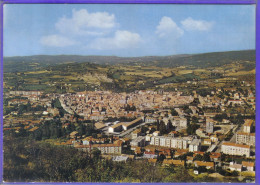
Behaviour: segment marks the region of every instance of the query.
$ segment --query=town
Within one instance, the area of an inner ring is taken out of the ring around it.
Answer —
[[[195,91],[190,95],[185,95],[179,90],[169,92],[162,90],[140,90],[130,93],[119,93],[107,91],[87,91],[63,94],[47,93],[40,91],[11,91],[4,94],[5,105],[11,108],[4,111],[4,135],[12,134],[17,135],[26,133],[37,140],[47,139],[55,135],[54,145],[72,147],[80,151],[90,153],[97,149],[101,154],[102,158],[111,160],[115,162],[125,162],[131,160],[144,160],[154,165],[158,164],[164,166],[182,166],[193,171],[193,175],[198,175],[205,172],[209,173],[209,177],[222,178],[227,175],[245,177],[254,176],[255,168],[255,117],[245,112],[244,109],[255,110],[255,95],[250,89],[242,92],[235,88],[217,89],[206,96],[202,96]],[[47,131],[46,125],[53,125],[55,132]],[[239,112],[226,111],[234,109],[241,111]]]

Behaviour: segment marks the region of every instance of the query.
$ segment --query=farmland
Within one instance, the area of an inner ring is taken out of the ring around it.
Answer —
[[[142,57],[130,58],[100,57],[88,56],[84,57],[74,56],[65,57],[61,56],[43,57],[23,57],[5,58],[4,67],[5,67],[4,80],[4,90],[42,90],[47,93],[52,92],[62,93],[69,92],[75,92],[87,90],[109,90],[117,92],[123,91],[128,92],[137,90],[150,89],[154,90],[160,88],[167,90],[171,90],[177,87],[187,89],[211,88],[231,87],[245,82],[254,83],[255,67],[254,54],[252,51],[242,51],[238,52],[230,52],[203,54],[191,56],[184,55],[173,57]],[[222,55],[227,56],[223,62]],[[13,61],[18,62],[13,67]]]

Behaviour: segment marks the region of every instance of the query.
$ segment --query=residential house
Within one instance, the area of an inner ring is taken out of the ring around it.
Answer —
[[[195,166],[198,167],[202,166],[203,168],[203,166],[207,168],[208,169],[214,169],[214,162],[210,162],[198,161],[194,161]]]
[[[169,159],[171,160],[167,159],[169,160],[163,160],[162,166],[163,165],[164,166],[168,166],[172,164],[176,166],[184,166],[185,165],[185,161],[181,160],[177,160]]]
[[[253,162],[242,161],[242,165],[243,169],[245,169],[247,171],[256,171],[254,169],[255,163]]]
[[[242,170],[242,165],[240,164],[236,164],[232,162],[231,163],[229,166],[229,169],[232,171],[236,171],[241,172]]]

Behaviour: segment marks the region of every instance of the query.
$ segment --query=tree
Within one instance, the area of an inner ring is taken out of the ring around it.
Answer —
[[[232,173],[232,176],[238,176],[239,174],[239,172],[237,171],[232,171],[231,175]]]
[[[199,154],[198,154],[194,157],[194,161],[203,161],[203,156]]]
[[[92,152],[92,156],[95,160],[100,159],[101,155],[101,151],[97,148],[93,148],[91,154]]]
[[[172,107],[171,112],[172,116],[178,116],[178,112],[173,108]]]
[[[207,170],[205,166],[199,166],[198,169],[199,173],[203,173],[208,171]]]
[[[181,166],[177,166],[179,167],[175,167],[175,173],[172,173],[168,175],[168,176],[164,178],[164,182],[193,182],[194,180],[194,179],[188,172],[188,170]]]
[[[192,123],[194,124],[189,124],[186,130],[189,135],[193,135],[197,132],[196,131],[200,126],[196,124]]]
[[[211,161],[210,158],[210,152],[205,152],[203,156],[203,161],[211,162],[209,161]]]
[[[227,119],[228,117],[226,113],[222,113],[224,114],[216,114],[214,118],[213,119],[219,122],[222,122],[223,119]]]
[[[161,121],[159,125],[159,130],[162,135],[167,133],[167,131],[165,123],[162,121]]]
[[[141,128],[141,133],[146,133],[149,129],[147,127],[143,126]]]
[[[169,130],[174,130],[175,128],[170,120],[168,120],[168,125],[167,123]]]
[[[198,118],[196,116],[192,116],[191,121],[193,123],[198,123]]]
[[[158,157],[158,161],[163,162],[164,158],[165,160],[166,158],[164,154],[160,154]]]

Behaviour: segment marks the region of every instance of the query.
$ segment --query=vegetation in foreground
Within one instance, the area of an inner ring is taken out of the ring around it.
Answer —
[[[4,181],[7,182],[223,182],[223,179],[213,178],[208,176],[207,170],[203,173],[199,175],[194,175],[192,171],[187,167],[183,167],[171,165],[163,168],[160,163],[156,164],[152,164],[145,160],[132,160],[125,162],[115,162],[101,157],[100,151],[94,148],[91,153],[81,152],[73,148],[64,146],[55,146],[45,142],[41,142],[22,137],[13,138],[15,137],[6,136],[4,139],[4,149],[5,153],[4,158]],[[238,178],[230,178],[226,177],[224,182],[237,182]]]

